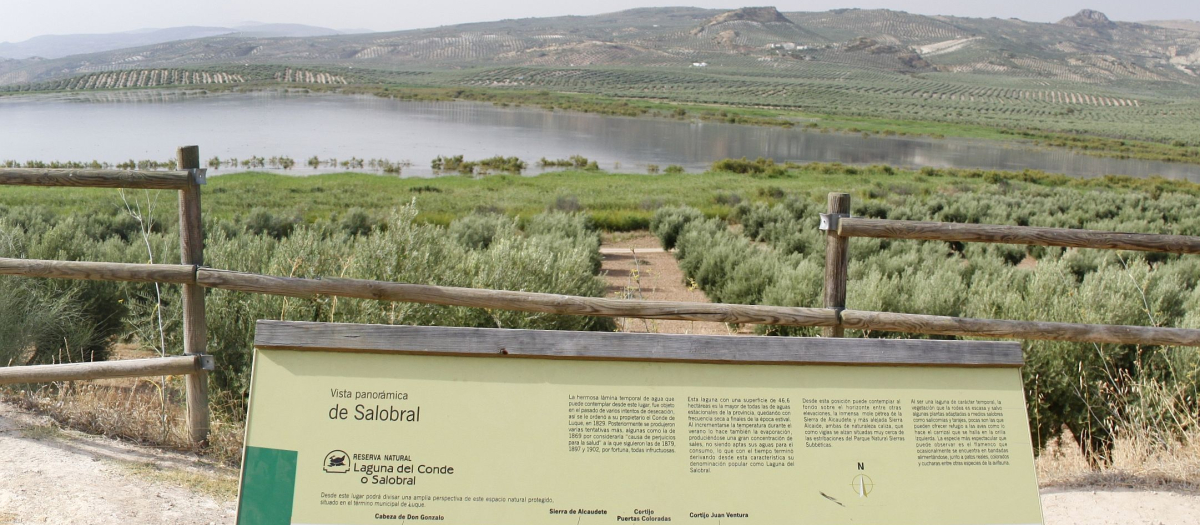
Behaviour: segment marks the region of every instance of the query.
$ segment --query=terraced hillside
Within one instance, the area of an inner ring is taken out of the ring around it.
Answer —
[[[1054,24],[1009,20],[926,16],[886,10],[840,10],[818,13],[781,13],[773,8],[745,8],[727,12],[692,8],[652,8],[592,16],[512,20],[389,33],[292,38],[212,37],[53,60],[0,60],[0,91],[49,91],[171,86],[294,84],[335,86],[356,85],[456,86],[577,92],[678,102],[777,107],[824,114],[976,124],[1200,144],[1200,130],[1193,124],[1200,113],[1200,34],[1179,23],[1138,24],[1112,21],[1099,12],[1085,11]]]
[[[1180,24],[1154,25],[1114,22],[1093,11],[1086,11],[1052,25],[1015,20],[933,17],[886,10],[840,10],[818,13],[781,13],[773,8],[746,8],[728,12],[691,8],[650,8],[593,16],[511,20],[400,32],[294,38],[259,38],[243,35],[225,35],[59,59],[10,61],[0,64],[0,84],[27,83],[102,71],[224,64],[317,64],[384,69],[421,67],[430,68],[506,65],[575,66],[689,65],[700,62],[758,62],[763,69],[782,58],[871,67],[892,71],[977,72],[1085,82],[1106,82],[1120,79],[1195,82],[1200,68],[1200,35]]]

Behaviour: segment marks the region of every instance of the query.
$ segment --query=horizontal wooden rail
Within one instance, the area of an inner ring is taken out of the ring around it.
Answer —
[[[16,275],[30,277],[137,282],[153,282],[183,284],[194,284],[196,267],[188,265],[108,263],[104,262],[81,262],[0,258],[0,275]]]
[[[1023,365],[1021,344],[1016,342],[852,338],[810,338],[721,335],[650,334],[638,333],[414,326],[258,320],[255,327],[254,348],[275,349],[432,355],[531,357],[537,358],[755,364],[993,367],[1019,367]]]
[[[16,185],[50,187],[85,187],[108,188],[153,189],[184,189],[192,182],[192,172],[187,170],[153,171],[61,169],[0,168],[0,185]]]
[[[512,310],[555,314],[754,324],[805,326],[831,326],[837,323],[836,311],[826,309],[704,303],[630,300],[572,296],[553,294],[435,286],[348,279],[308,279],[266,276],[255,274],[200,268],[197,273],[197,283],[207,287],[246,292],[301,297],[328,295],[353,298]]]
[[[196,275],[199,284],[209,287],[245,292],[304,297],[327,295],[367,299],[526,311],[557,314],[662,319],[793,326],[828,326],[838,323],[838,312],[830,309],[777,307],[769,306],[647,301],[579,297],[549,294],[446,287],[345,279],[322,280],[276,277],[201,268]],[[840,312],[841,324],[847,328],[945,335],[1128,344],[1200,346],[1200,330],[1152,327],[1058,323],[981,319],[845,310]]]
[[[1030,321],[999,320],[866,311],[844,310],[841,314],[844,327],[853,329],[992,338],[1065,341],[1096,343],[1158,345],[1200,346],[1200,330],[1120,325],[1099,325]]]
[[[1200,346],[1200,330],[1174,328],[981,319],[832,309],[614,299],[525,292],[449,287],[351,279],[310,279],[271,276],[182,265],[157,265],[0,259],[0,274],[77,279],[198,284],[206,287],[233,291],[305,298],[323,295],[385,301],[408,302],[558,314],[791,326],[827,327],[840,324],[852,329],[960,336],[1123,344]]]
[[[133,377],[144,377],[170,375],[189,375],[213,369],[212,356],[190,355],[155,358],[62,364],[0,367],[0,384],[31,383]]]
[[[1200,254],[1200,237],[1169,235],[1111,232],[1016,226],[852,218],[843,218],[838,221],[838,235],[845,237],[855,237],[997,243],[1085,248],[1130,250],[1186,254]]]

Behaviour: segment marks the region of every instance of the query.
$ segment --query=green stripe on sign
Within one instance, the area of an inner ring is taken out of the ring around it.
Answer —
[[[294,495],[298,453],[294,451],[247,446],[244,457],[237,525],[289,525],[291,521]]]

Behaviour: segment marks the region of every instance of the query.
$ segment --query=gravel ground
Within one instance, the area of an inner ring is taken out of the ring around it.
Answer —
[[[1042,504],[1045,525],[1194,525],[1200,522],[1200,494],[1130,489],[1086,488],[1059,490],[1061,489],[1042,489]]]
[[[0,524],[95,524],[99,525],[166,524],[232,524],[235,516],[236,471],[203,464],[194,457],[60,429],[53,421],[0,402]]]

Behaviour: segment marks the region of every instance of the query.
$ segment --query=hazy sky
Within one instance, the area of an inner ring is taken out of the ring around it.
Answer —
[[[45,34],[104,33],[155,27],[190,25],[228,26],[247,21],[297,23],[344,29],[363,28],[379,31],[405,29],[523,17],[594,14],[631,8],[665,5],[687,5],[712,8],[732,8],[747,5],[768,5],[772,3],[750,0],[746,5],[728,1],[696,0],[652,2],[634,0],[582,1],[560,0],[456,0],[452,1],[406,0],[206,0],[183,2],[168,0],[0,0],[0,41],[14,42]],[[979,17],[1013,17],[1031,21],[1055,21],[1085,8],[1100,10],[1114,20],[1133,21],[1156,19],[1200,19],[1200,2],[1193,0],[1059,0],[1013,0],[989,2],[956,0],[778,0],[772,4],[784,11],[820,11],[843,7],[887,8],[925,14],[940,14]]]

